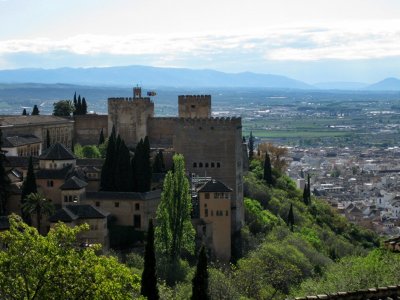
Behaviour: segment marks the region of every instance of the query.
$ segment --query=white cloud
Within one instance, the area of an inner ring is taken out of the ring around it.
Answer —
[[[236,57],[238,55],[246,55],[256,57],[261,60],[284,61],[311,61],[328,59],[349,60],[382,58],[396,56],[400,56],[400,20],[395,21],[379,21],[364,23],[350,23],[331,26],[327,25],[314,27],[270,28],[257,33],[230,35],[219,34],[185,35],[137,35],[117,36],[95,35],[80,35],[58,40],[53,40],[45,38],[7,40],[0,41],[0,55],[23,53],[43,54],[55,52],[66,52],[79,55],[95,55],[99,54],[118,55],[143,55],[164,56],[157,61],[172,63],[179,60],[182,55],[188,57],[210,59],[214,56],[221,55]]]

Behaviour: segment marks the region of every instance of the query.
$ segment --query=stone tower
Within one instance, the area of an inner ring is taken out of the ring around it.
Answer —
[[[179,118],[211,118],[211,95],[181,95],[178,97],[179,113]]]
[[[128,147],[135,147],[142,137],[143,138],[148,134],[148,119],[154,116],[154,104],[149,97],[142,97],[140,87],[135,87],[133,90],[133,98],[108,98],[108,134],[109,136],[114,125],[117,134],[120,134],[121,138],[123,138]]]

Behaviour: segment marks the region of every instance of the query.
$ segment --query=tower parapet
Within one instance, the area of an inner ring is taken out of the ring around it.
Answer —
[[[179,113],[179,117],[184,118],[211,118],[211,95],[179,95],[178,97]]]

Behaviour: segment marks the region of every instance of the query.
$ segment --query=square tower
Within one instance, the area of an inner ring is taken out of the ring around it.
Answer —
[[[211,118],[211,95],[178,95],[179,115],[180,118]]]

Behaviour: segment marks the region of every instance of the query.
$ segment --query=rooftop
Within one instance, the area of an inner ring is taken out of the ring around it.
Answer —
[[[55,143],[45,150],[42,155],[40,155],[39,159],[44,160],[75,160],[76,158],[72,152],[70,150],[60,143]]]
[[[212,179],[199,188],[198,192],[232,192],[232,189],[231,189],[221,182],[217,180],[213,179]]]
[[[61,190],[78,190],[83,188],[87,186],[88,184],[84,181],[75,176],[73,176],[70,178],[62,185],[60,187]]]
[[[0,128],[3,127],[28,126],[26,125],[47,125],[65,123],[73,123],[73,121],[68,119],[51,115],[41,115],[17,116],[13,115],[15,116],[0,116]]]
[[[40,138],[39,138],[34,135],[28,134],[24,135],[12,136],[3,137],[3,147],[5,148],[9,148],[21,146],[31,144],[40,143],[42,142]]]
[[[59,221],[68,223],[78,219],[101,219],[106,218],[108,214],[104,213],[100,211],[96,208],[90,205],[68,205],[56,211],[56,213],[49,218],[49,221],[53,223],[59,222]]]

